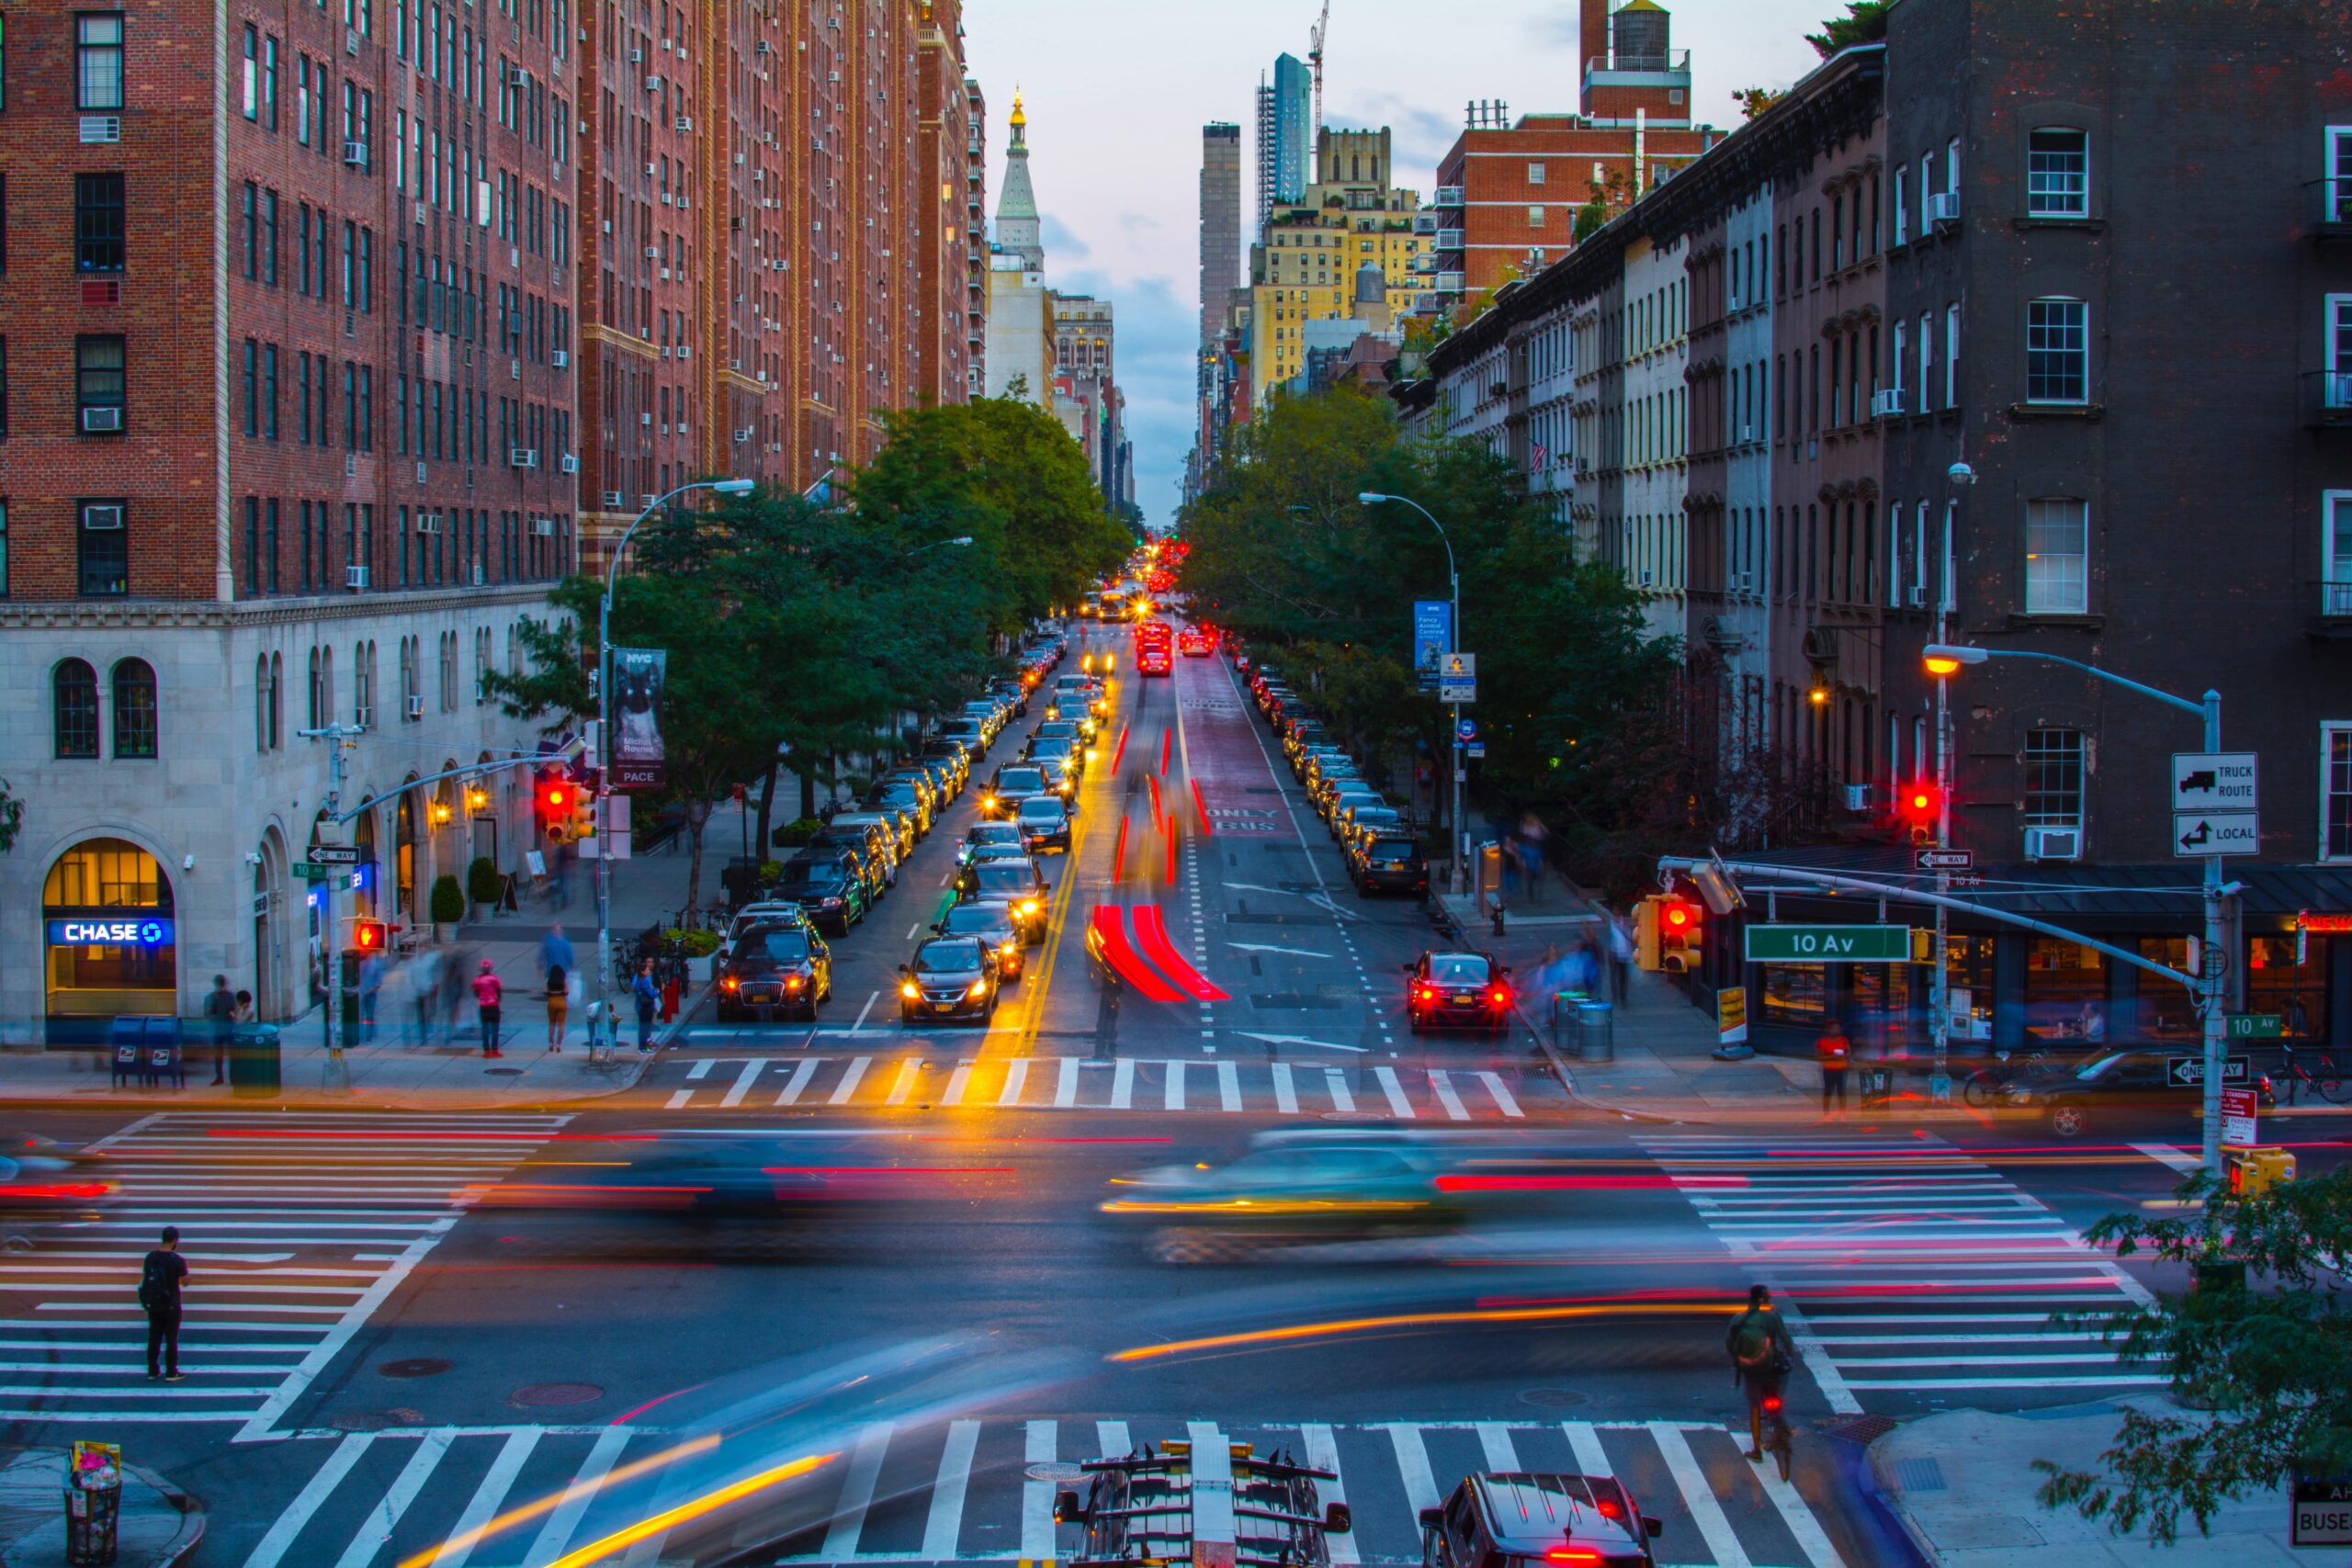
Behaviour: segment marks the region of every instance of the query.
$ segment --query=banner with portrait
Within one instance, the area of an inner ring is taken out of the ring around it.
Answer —
[[[666,649],[617,648],[612,651],[612,694],[613,731],[610,741],[613,773],[612,787],[618,790],[659,787],[664,781],[665,748],[660,726],[666,674]]]

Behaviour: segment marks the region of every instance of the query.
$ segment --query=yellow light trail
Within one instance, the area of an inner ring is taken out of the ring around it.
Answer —
[[[622,1483],[694,1454],[716,1449],[719,1440],[716,1435],[706,1435],[611,1471],[594,1480],[578,1483],[559,1492],[505,1513],[473,1529],[429,1548],[400,1562],[396,1568],[422,1568],[447,1551],[466,1551],[482,1540],[551,1512],[575,1497],[591,1495],[604,1487]]]
[[[1521,1308],[1471,1309],[1337,1320],[1235,1333],[1135,1348],[1114,1352],[1107,1359],[1115,1362],[1134,1362],[1199,1351],[1272,1344],[1389,1329],[1531,1323],[1609,1315],[1721,1315],[1730,1309],[1722,1302],[1640,1301],[1636,1302]]]
[[[837,1452],[795,1460],[729,1484],[615,1532],[552,1562],[546,1568],[584,1568],[650,1537],[666,1532],[674,1526],[703,1516],[775,1484],[813,1472],[839,1457]]]

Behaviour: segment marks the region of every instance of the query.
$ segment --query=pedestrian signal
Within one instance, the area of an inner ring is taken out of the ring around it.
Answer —
[[[388,939],[388,929],[385,921],[370,919],[356,919],[350,923],[348,951],[362,957],[384,953]]]

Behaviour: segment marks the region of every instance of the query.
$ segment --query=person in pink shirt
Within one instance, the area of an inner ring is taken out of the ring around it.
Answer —
[[[503,1055],[498,1045],[503,987],[495,973],[492,960],[483,959],[471,987],[477,1002],[485,1056],[495,1057]]]

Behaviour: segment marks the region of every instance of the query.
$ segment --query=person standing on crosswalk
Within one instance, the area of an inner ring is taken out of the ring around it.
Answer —
[[[178,1367],[178,1338],[182,1317],[182,1283],[189,1273],[187,1263],[178,1253],[179,1234],[175,1226],[166,1226],[161,1232],[161,1247],[145,1254],[138,1300],[148,1316],[147,1374],[150,1381],[179,1382],[183,1378]]]
[[[1816,1053],[1820,1063],[1822,1113],[1824,1120],[1843,1116],[1847,1110],[1846,1082],[1850,1061],[1851,1043],[1840,1021],[1833,1012],[1816,1043]]]
[[[472,989],[477,1004],[484,1056],[497,1057],[503,1055],[499,1045],[503,995],[503,986],[494,971],[493,961],[486,958],[480,961],[479,970],[472,983]]]

